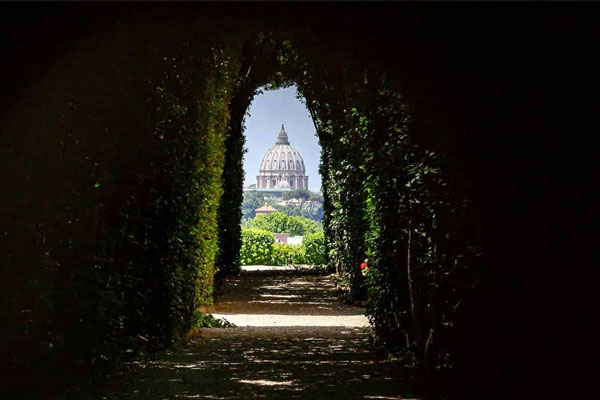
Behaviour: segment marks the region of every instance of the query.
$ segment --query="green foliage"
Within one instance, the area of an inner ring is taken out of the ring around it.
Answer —
[[[229,105],[230,118],[225,146],[225,159],[221,185],[223,190],[218,212],[219,238],[219,251],[217,255],[215,281],[221,280],[225,275],[239,271],[240,261],[239,255],[242,244],[241,231],[241,223],[244,210],[243,198],[245,199],[243,188],[244,172],[243,167],[244,145],[245,141],[244,132],[245,128],[244,120],[248,106],[257,90],[253,81],[254,75],[238,74],[235,89]],[[240,71],[247,71],[252,60],[244,58],[240,64]]]
[[[87,368],[106,364],[121,356],[125,350],[163,347],[187,332],[191,325],[193,312],[201,305],[211,304],[217,236],[216,212],[221,192],[225,131],[227,126],[229,95],[232,83],[229,68],[235,68],[235,55],[217,46],[191,51],[185,48],[170,49],[175,55],[154,60],[155,74],[149,76],[143,93],[132,104],[140,104],[134,115],[146,115],[148,120],[136,120],[136,128],[122,135],[111,150],[114,163],[101,174],[90,174],[88,186],[93,195],[85,197],[96,202],[86,206],[95,214],[86,227],[93,240],[83,248],[82,234],[67,239],[57,251],[48,251],[47,265],[60,265],[55,292],[50,295],[55,315],[54,326],[47,327],[48,347],[72,367]],[[90,143],[79,154],[69,149],[69,156],[98,162],[93,156],[97,143]],[[66,216],[65,221],[76,221],[85,215],[77,210],[78,215]],[[70,241],[77,249],[76,257],[67,256]],[[65,200],[65,208],[74,208],[78,201]],[[64,119],[77,120],[80,115],[66,115]]]
[[[311,70],[299,86],[307,98],[307,105],[315,120],[322,149],[320,170],[324,197],[324,212],[323,223],[325,232],[328,263],[331,269],[335,269],[351,292],[347,295],[351,299],[362,299],[366,297],[366,290],[360,270],[360,264],[365,257],[366,247],[363,236],[367,228],[367,220],[363,212],[365,194],[362,189],[365,178],[365,173],[361,166],[363,162],[363,145],[353,122],[348,117],[350,107],[345,81]],[[313,79],[322,79],[327,82],[328,91],[319,90]]]
[[[242,231],[242,244],[240,252],[240,258],[243,265],[270,265],[272,257],[273,245],[274,242],[273,233],[264,230],[252,228],[244,228]]]
[[[307,190],[303,190],[295,189],[297,190],[293,190],[282,192],[282,198],[285,200],[294,199],[298,199],[307,200],[311,198],[311,194],[313,193]]]
[[[323,232],[315,232],[304,237],[302,245],[293,245],[282,243],[274,243],[273,233],[263,230],[252,228],[244,228],[242,231],[242,246],[241,257],[243,265],[282,265],[305,264],[321,266],[325,264],[325,244]]]
[[[302,246],[304,250],[304,263],[312,265],[321,266],[326,264],[326,251],[325,240],[323,232],[318,232],[310,234],[303,237]]]
[[[271,261],[270,261],[269,265],[287,265],[302,264],[306,264],[303,247],[299,245],[293,245],[282,243],[274,243],[273,245]]]
[[[280,212],[274,212],[268,215],[260,215],[246,222],[246,227],[251,227],[265,230],[277,233],[288,233],[292,236],[301,236],[321,231],[322,227],[320,223],[303,217],[289,216]]]
[[[267,204],[275,208],[279,211],[289,216],[299,216],[319,222],[323,219],[323,198],[320,194],[305,190],[292,190],[272,193],[268,192],[256,192],[248,191],[244,192],[242,207],[243,219],[247,220],[255,217],[255,209],[265,204]],[[284,200],[293,199],[291,198],[303,200],[299,205],[289,206],[280,205],[278,200],[272,197],[280,195]],[[307,203],[310,201],[321,204],[317,208],[312,204]]]
[[[181,55],[167,60],[168,69],[157,91],[159,98],[156,129],[153,136],[166,142],[164,163],[155,163],[155,182],[160,185],[153,200],[153,218],[160,222],[156,238],[151,243],[155,246],[157,277],[161,281],[162,308],[156,307],[154,312],[168,328],[167,336],[184,334],[189,328],[192,314],[199,306],[211,304],[214,270],[214,262],[217,250],[217,209],[222,191],[221,182],[225,148],[224,142],[228,119],[228,108],[229,98],[223,89],[231,86],[231,80],[227,75],[227,70],[216,66],[227,60],[227,55],[216,53],[200,62],[192,53],[188,59]]]
[[[272,206],[279,212],[283,213],[289,216],[296,216],[301,217],[315,221],[320,222],[323,218],[323,210],[322,206],[317,208],[304,206],[283,206],[279,204],[273,204]]]
[[[191,327],[195,329],[204,328],[232,328],[236,327],[236,325],[224,319],[220,319],[216,318],[211,314],[207,314],[203,313],[198,310],[195,310],[192,317],[191,323]]]
[[[255,210],[266,203],[269,203],[263,198],[265,197],[264,193],[258,192],[247,192],[249,191],[243,193],[242,213],[242,217],[244,220],[256,217],[255,216]]]
[[[315,123],[322,148],[320,171],[322,178],[324,205],[323,225],[328,266],[335,269],[348,286],[350,300],[369,296],[368,315],[378,335],[390,346],[412,355],[422,369],[428,373],[436,367],[449,367],[460,350],[456,342],[459,326],[464,326],[462,310],[466,298],[478,281],[478,255],[477,223],[469,216],[470,208],[458,182],[448,183],[447,159],[444,155],[418,146],[413,142],[411,121],[406,102],[397,89],[397,83],[388,80],[382,70],[348,62],[343,65],[325,60],[308,46],[285,49],[285,60],[293,60],[294,67],[290,67]],[[368,259],[368,268],[361,272],[359,264]],[[320,62],[323,68],[315,69],[312,65]]]
[[[406,350],[412,351],[422,368],[428,371],[435,366],[449,366],[457,349],[453,341],[457,336],[456,328],[460,318],[457,308],[476,280],[478,251],[473,222],[468,216],[468,202],[450,189],[444,171],[444,160],[439,154],[422,149],[413,143],[408,135],[410,122],[402,96],[388,86],[388,82],[383,79],[375,101],[382,106],[375,110],[353,111],[353,117],[365,145],[363,168],[367,174],[364,186],[366,197],[364,209],[369,218],[369,228],[365,235],[369,268],[367,284],[371,298],[369,309],[370,318],[379,334],[389,342],[397,344],[405,337],[411,338]]]

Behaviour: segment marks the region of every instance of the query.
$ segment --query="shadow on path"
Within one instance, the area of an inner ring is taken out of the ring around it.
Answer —
[[[234,322],[238,327],[229,329],[202,329],[198,337],[185,346],[157,355],[155,360],[132,363],[126,371],[111,381],[108,390],[99,397],[106,399],[300,399],[407,399],[410,377],[404,376],[399,361],[388,361],[386,352],[369,344],[368,334],[364,326],[368,324],[362,309],[343,304],[336,299],[331,277],[289,270],[245,271],[239,276],[228,279],[222,287],[222,293],[217,299],[215,316]]]

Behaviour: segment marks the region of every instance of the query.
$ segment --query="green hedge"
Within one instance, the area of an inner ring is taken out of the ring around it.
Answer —
[[[326,264],[326,251],[325,240],[323,232],[317,232],[315,233],[306,235],[303,239],[302,246],[304,250],[304,261],[306,264],[317,265],[321,266]]]
[[[52,180],[39,190],[45,210],[5,228],[14,238],[22,227],[36,226],[37,245],[15,250],[17,254],[31,254],[31,262],[18,267],[31,271],[31,282],[39,281],[44,289],[27,297],[7,293],[6,297],[20,299],[13,304],[35,304],[35,322],[24,336],[18,314],[11,311],[8,320],[14,328],[6,337],[19,338],[23,354],[42,353],[46,358],[60,361],[71,371],[105,365],[134,349],[163,347],[188,330],[193,312],[198,306],[212,302],[214,262],[217,245],[216,211],[219,203],[229,102],[237,56],[226,43],[199,45],[192,49],[184,44],[168,43],[165,48],[136,52],[113,37],[120,44],[86,44],[97,52],[99,60],[87,62],[87,51],[67,57],[65,73],[48,75],[46,83],[54,86],[53,109],[44,109],[42,117],[52,127],[48,134],[59,148],[41,142],[30,150],[32,162],[43,162],[35,168],[40,171],[53,170]],[[33,132],[27,120],[18,121],[8,134],[17,137],[22,132]],[[37,95],[30,100],[35,104],[48,104],[49,100]],[[159,46],[160,40],[152,35],[147,41]],[[83,79],[72,71],[88,71]],[[80,87],[87,87],[91,92],[81,92]],[[39,183],[48,179],[39,175]],[[14,257],[24,264],[26,259]]]
[[[240,256],[241,260],[244,265],[284,265],[303,264],[318,265],[320,266],[325,264],[325,241],[323,232],[318,232],[304,236],[302,245],[293,245],[281,243],[274,243],[273,233],[263,230],[252,228],[244,228],[242,231],[242,244]]]
[[[145,214],[144,229],[137,228],[132,235],[142,256],[133,260],[142,275],[141,281],[156,289],[149,298],[152,312],[145,312],[148,325],[152,326],[158,338],[167,341],[186,332],[190,327],[192,316],[197,307],[212,304],[214,265],[217,248],[217,210],[222,191],[221,184],[225,148],[224,143],[228,120],[229,95],[233,82],[229,71],[220,64],[224,63],[235,68],[230,54],[222,49],[212,49],[207,58],[184,46],[176,56],[164,58],[164,74],[156,84],[156,99],[155,126],[151,134],[151,143],[157,147],[148,171],[149,178],[147,182],[149,195],[139,206]],[[149,265],[154,271],[151,278],[146,276]],[[140,213],[135,209],[125,209],[130,214]]]
[[[369,297],[368,315],[379,336],[393,347],[413,356],[419,366],[428,373],[439,367],[450,367],[461,350],[457,342],[458,333],[464,326],[465,294],[473,291],[479,279],[478,271],[481,248],[477,235],[477,222],[470,218],[470,205],[454,170],[454,182],[448,177],[449,159],[438,149],[416,145],[414,138],[417,129],[411,118],[410,109],[397,81],[391,81],[381,66],[336,62],[317,52],[306,43],[296,43],[283,49],[282,59],[287,60],[288,73],[293,76],[313,118],[322,149],[320,169],[324,201],[323,225],[328,266],[336,269],[348,288],[347,297],[351,299]],[[360,267],[366,260],[367,268]]]
[[[322,231],[322,226],[319,222],[300,216],[289,216],[281,212],[274,212],[268,215],[260,215],[246,222],[246,227],[261,229],[277,233],[288,233],[292,236],[301,236]]]
[[[264,230],[251,228],[244,228],[242,231],[242,244],[240,252],[240,258],[243,265],[270,265],[271,263],[274,240],[273,233]]]
[[[285,265],[306,264],[304,254],[304,250],[302,246],[296,245],[291,245],[283,243],[274,243],[270,265]]]
[[[243,187],[244,177],[244,168],[245,138],[244,133],[245,127],[244,122],[247,110],[257,90],[255,79],[257,73],[254,68],[249,68],[252,64],[252,58],[246,54],[241,56],[240,71],[246,72],[251,69],[251,74],[243,73],[237,75],[235,87],[229,106],[230,119],[225,144],[225,158],[221,185],[223,190],[218,212],[219,240],[218,238],[219,249],[215,262],[215,282],[219,281],[227,275],[238,271],[241,263],[240,254],[242,243],[241,231],[242,213],[242,205],[244,197]]]

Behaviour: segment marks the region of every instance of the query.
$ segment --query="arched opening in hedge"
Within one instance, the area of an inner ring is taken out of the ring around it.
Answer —
[[[156,40],[157,45],[135,58],[122,58],[140,44],[133,41],[120,42],[118,33],[109,41],[84,44],[49,74],[47,93],[64,92],[49,115],[61,115],[45,146],[60,148],[49,164],[60,165],[66,159],[65,169],[56,179],[67,178],[63,185],[70,192],[54,238],[48,241],[44,223],[39,225],[40,255],[53,274],[44,274],[44,281],[55,288],[47,300],[51,317],[38,328],[45,331],[50,352],[84,365],[102,364],[124,349],[163,345],[188,332],[198,308],[211,304],[215,264],[218,278],[239,267],[238,252],[242,180],[243,118],[256,91],[264,85],[285,86],[294,83],[306,100],[323,149],[321,167],[325,200],[325,231],[330,265],[348,281],[350,299],[371,298],[370,315],[379,332],[391,343],[405,345],[426,360],[442,357],[431,345],[447,316],[446,311],[419,310],[427,303],[418,296],[440,296],[423,288],[411,286],[412,257],[428,257],[432,266],[449,256],[439,252],[431,232],[433,211],[439,212],[442,203],[431,204],[430,215],[411,202],[439,184],[439,169],[430,156],[411,145],[407,134],[409,115],[400,93],[385,72],[334,53],[325,55],[300,35],[288,40],[285,33],[251,33],[243,40],[228,40],[219,33],[203,32],[213,39],[197,43],[179,38],[183,34],[199,35],[195,26]],[[98,94],[92,99],[76,85],[60,88],[66,70]],[[403,247],[407,240],[420,244],[419,250],[411,247],[412,256]],[[108,126],[99,110],[120,123]],[[99,71],[84,76],[79,72],[91,65]],[[97,58],[87,59],[86,50],[96,48]],[[458,303],[442,296],[449,310]],[[47,99],[39,96],[32,101],[51,104]],[[112,141],[102,138],[113,128]],[[100,72],[114,62],[109,74]],[[409,215],[415,228],[406,228]],[[418,240],[411,237],[411,232],[418,229]],[[367,260],[369,274],[360,267]],[[421,286],[429,284],[425,278],[418,281]],[[114,56],[102,61],[103,53]],[[56,217],[43,214],[49,222]]]
[[[304,34],[292,31],[250,30],[241,40],[194,24],[172,31],[169,24],[147,29],[153,44],[128,57],[141,44],[124,31],[109,35],[101,41],[84,40],[53,69],[42,83],[47,88],[26,99],[36,106],[52,104],[53,109],[40,112],[46,118],[56,119],[33,161],[60,166],[45,194],[54,194],[60,187],[67,190],[29,220],[15,221],[14,232],[36,221],[37,252],[30,253],[32,269],[44,277],[30,293],[33,298],[45,298],[47,315],[34,318],[40,351],[83,367],[102,364],[124,350],[162,346],[187,333],[200,307],[211,305],[215,270],[217,279],[239,268],[240,210],[242,191],[243,118],[253,97],[261,87],[297,85],[313,118],[322,148],[321,172],[325,202],[324,223],[329,265],[348,282],[350,300],[370,297],[369,316],[380,335],[388,342],[411,350],[424,366],[445,361],[447,350],[457,346],[442,342],[454,333],[443,334],[460,299],[453,298],[456,286],[441,292],[439,274],[430,279],[426,268],[447,268],[446,275],[471,264],[470,256],[462,254],[460,262],[444,249],[444,236],[465,247],[464,233],[448,226],[459,220],[463,207],[447,208],[440,167],[434,155],[412,144],[409,137],[410,113],[394,78],[376,63],[358,62],[342,51],[325,53]],[[38,119],[31,119],[24,113],[13,118],[7,130],[14,132],[36,132]],[[43,181],[44,170],[17,163],[18,167],[31,168],[31,182]],[[66,206],[58,215],[51,212],[62,204]],[[205,35],[203,41],[181,39]],[[443,224],[444,209],[452,221]],[[38,300],[35,313],[42,311]],[[433,310],[427,304],[440,305]]]
[[[304,265],[323,270],[325,262],[325,248],[321,221],[323,213],[320,178],[318,169],[321,150],[312,119],[295,87],[273,89],[267,86],[253,100],[245,120],[246,151],[244,155],[245,178],[242,208],[242,245],[240,255],[241,265]]]
[[[347,300],[369,299],[368,314],[377,332],[388,345],[411,356],[427,377],[434,370],[451,368],[456,362],[456,351],[461,345],[459,332],[463,322],[464,296],[472,290],[477,279],[481,253],[476,223],[469,216],[469,203],[457,182],[448,177],[447,158],[435,151],[419,145],[410,137],[414,125],[410,108],[398,87],[399,82],[387,74],[385,68],[316,54],[303,43],[267,36],[252,44],[257,54],[268,55],[257,63],[263,67],[254,68],[251,57],[247,62],[247,74],[240,87],[247,85],[255,88],[245,91],[243,104],[248,104],[254,90],[273,79],[275,85],[296,84],[306,100],[322,146],[321,171],[325,201],[324,224],[329,266],[348,282]],[[231,241],[223,247],[231,250],[236,245]],[[242,138],[241,130],[229,134]],[[224,183],[223,187],[231,190],[236,186]],[[220,225],[230,233],[233,226]],[[238,205],[231,203],[225,209],[230,210]],[[232,126],[241,127],[241,123],[233,122]]]
[[[496,24],[497,12],[480,6],[455,19],[436,13],[391,12],[388,8],[357,9],[338,19],[341,10],[307,8],[311,18],[299,19],[296,10],[271,19],[238,6],[233,12],[154,9],[146,13],[130,12],[116,23],[110,11],[101,19],[89,12],[73,31],[45,30],[8,60],[12,77],[23,59],[33,69],[17,99],[7,90],[3,100],[9,105],[0,118],[0,176],[5,193],[0,210],[3,227],[0,280],[9,295],[0,298],[7,355],[19,354],[87,369],[144,346],[161,347],[187,331],[197,306],[210,302],[215,258],[219,273],[236,270],[241,186],[241,122],[255,89],[268,82],[298,84],[317,125],[322,145],[326,227],[331,264],[354,283],[352,296],[371,296],[370,314],[382,338],[412,353],[425,369],[460,363],[465,381],[484,393],[505,378],[503,369],[534,340],[516,341],[515,321],[531,326],[530,287],[540,286],[531,266],[553,261],[543,244],[552,234],[550,201],[541,206],[525,194],[563,193],[538,173],[528,173],[531,160],[556,160],[552,145],[538,146],[548,127],[525,111],[532,104],[546,117],[559,115],[548,110],[582,114],[565,99],[543,107],[559,85],[545,65],[567,65],[553,46],[565,49],[564,33],[537,13],[522,13],[508,32],[505,21]],[[28,365],[27,357],[12,357],[4,365]],[[39,54],[48,58],[39,63],[23,53]],[[483,230],[485,250],[493,250],[482,256],[479,236]],[[476,289],[481,282],[491,285],[485,295]],[[494,271],[493,279],[478,279],[487,270]],[[548,227],[541,235],[533,235],[534,226]],[[580,173],[565,167],[556,176]],[[536,42],[543,32],[556,39]],[[359,269],[366,258],[369,272]],[[493,369],[485,376],[480,364]],[[278,32],[274,41],[267,32]]]

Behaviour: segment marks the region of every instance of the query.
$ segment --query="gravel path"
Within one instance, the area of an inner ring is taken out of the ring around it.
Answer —
[[[238,327],[226,329],[202,329],[198,337],[185,346],[157,355],[156,360],[134,363],[121,375],[114,378],[99,397],[105,399],[381,399],[409,399],[409,379],[404,377],[398,361],[389,361],[386,352],[369,344],[366,327],[368,323],[363,309],[343,304],[336,299],[332,277],[297,268],[252,268],[245,269],[240,276],[229,278],[221,288],[213,315],[233,322]]]

